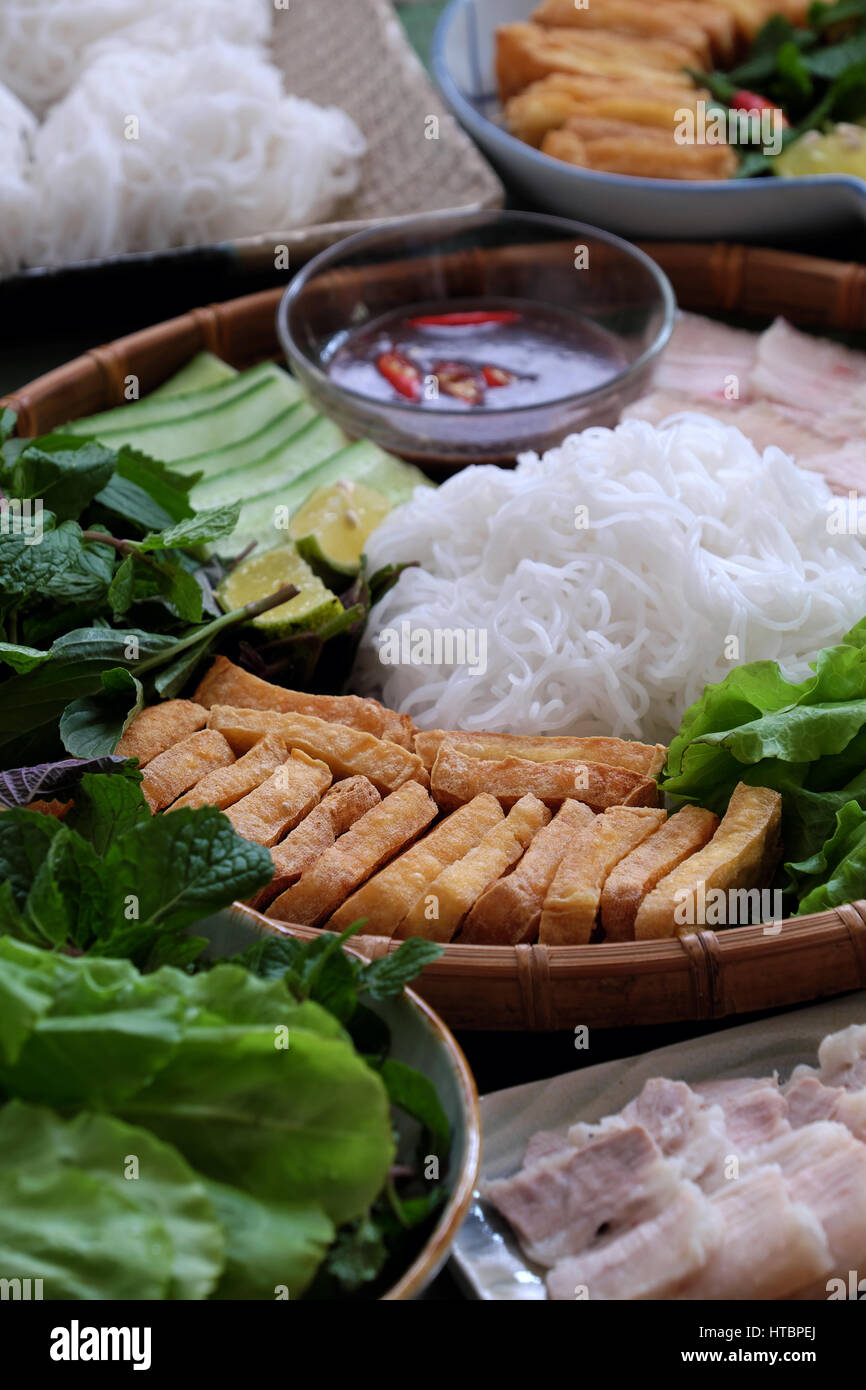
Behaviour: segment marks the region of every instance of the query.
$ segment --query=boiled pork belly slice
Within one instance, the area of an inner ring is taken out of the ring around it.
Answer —
[[[866,1025],[852,1025],[847,1028],[824,1038],[818,1050],[819,1069],[818,1074],[820,1080],[826,1085],[839,1087],[847,1091],[855,1091],[866,1088]]]
[[[723,1239],[722,1218],[713,1203],[692,1183],[684,1182],[674,1199],[657,1215],[579,1255],[560,1260],[546,1278],[549,1299],[559,1301],[585,1297],[591,1300],[635,1300],[663,1298],[670,1288],[699,1273]]]
[[[685,1083],[661,1078],[650,1078],[636,1098],[626,1105],[620,1115],[603,1124],[640,1124],[650,1134],[664,1156],[678,1162],[681,1177],[694,1181],[705,1190],[711,1190],[724,1180],[727,1160],[740,1156],[727,1131],[725,1115],[721,1106],[708,1104],[703,1097]],[[569,1132],[569,1138],[579,1146],[586,1127],[576,1124]]]
[[[753,393],[779,402],[824,413],[866,406],[866,356],[860,352],[800,331],[779,317],[758,339],[756,363],[750,377]]]
[[[702,1268],[668,1296],[678,1300],[770,1300],[787,1298],[828,1275],[833,1263],[828,1242],[819,1219],[807,1204],[793,1200],[779,1166],[765,1166],[731,1181],[708,1199],[722,1220],[722,1240]]]
[[[786,1115],[786,1103],[775,1076],[760,1078],[740,1078],[698,1083],[693,1088],[709,1105],[718,1104],[723,1109],[728,1137],[737,1152],[744,1154],[788,1132],[791,1128]]]
[[[657,390],[679,390],[692,397],[724,399],[724,392],[732,375],[737,378],[740,400],[749,399],[750,381],[757,357],[758,336],[746,330],[738,329],[702,316],[681,311],[677,315],[672,335],[653,375],[653,387]]]
[[[529,1139],[522,1163],[523,1169],[532,1167],[541,1160],[571,1149],[571,1144],[568,1136],[556,1131],[537,1131]]]
[[[633,1126],[606,1134],[581,1149],[571,1147],[547,1157],[507,1178],[481,1183],[481,1193],[512,1224],[529,1259],[549,1268],[562,1258],[580,1253],[600,1234],[608,1235],[658,1214],[675,1196],[681,1184],[677,1165],[665,1159],[656,1144],[641,1126]]]
[[[789,1122],[795,1130],[820,1121],[833,1121],[843,1125],[857,1139],[866,1144],[866,1090],[856,1091],[847,1091],[840,1087],[824,1085],[815,1075],[801,1074],[790,1081],[783,1089]]]
[[[849,1271],[866,1267],[866,1147],[852,1136],[842,1124],[824,1122],[808,1125],[767,1145],[761,1152],[762,1159],[779,1166],[792,1200],[807,1206],[820,1223],[828,1242],[832,1264],[828,1277],[847,1277]],[[826,1297],[826,1275],[817,1287],[811,1283],[800,1295],[806,1297]]]

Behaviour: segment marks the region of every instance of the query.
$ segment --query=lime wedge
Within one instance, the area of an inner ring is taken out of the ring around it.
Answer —
[[[363,483],[347,478],[340,478],[334,485],[317,488],[292,516],[289,526],[289,534],[296,542],[300,553],[317,571],[321,568],[347,576],[356,575],[367,539],[392,508],[393,503],[381,493]]]
[[[857,124],[840,123],[828,132],[809,131],[788,146],[773,161],[773,170],[783,176],[797,177],[824,174],[850,174],[866,179],[866,128]]]
[[[217,598],[227,612],[259,600],[286,584],[294,584],[300,591],[295,597],[255,618],[252,624],[276,637],[295,630],[318,627],[343,612],[341,602],[322,582],[300,555],[293,544],[284,544],[241,562],[226,576],[217,589]]]

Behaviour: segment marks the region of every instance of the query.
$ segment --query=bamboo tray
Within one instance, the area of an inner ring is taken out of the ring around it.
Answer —
[[[573,947],[448,945],[442,957],[426,969],[416,989],[453,1028],[546,1030],[644,1025],[716,1018],[782,1007],[866,987],[866,901],[788,921],[774,934],[758,926],[704,931],[654,943],[606,944]],[[95,349],[14,392],[1,403],[17,411],[21,434],[46,433],[67,421],[123,403],[126,376],[136,374],[143,393],[154,388],[203,348],[241,368],[278,353],[275,318],[280,289],[197,310]],[[670,277],[682,307],[700,312],[765,319],[781,312],[797,325],[837,333],[866,335],[866,266],[737,245],[654,243],[643,245]],[[282,926],[241,905],[235,906],[251,938],[265,931],[281,933]],[[371,959],[394,948],[385,938],[358,937],[356,947]],[[315,934],[314,929],[291,927],[303,936]]]

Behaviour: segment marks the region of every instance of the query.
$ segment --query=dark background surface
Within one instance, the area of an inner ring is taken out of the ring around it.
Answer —
[[[286,282],[286,273],[246,271],[228,248],[186,252],[110,266],[28,274],[0,284],[0,396],[88,349],[199,306],[248,294]],[[546,1034],[471,1032],[458,1035],[482,1093],[551,1077],[573,1068],[628,1057],[760,1017],[752,1016],[704,1024],[592,1031],[588,1050],[576,1050],[573,1032]],[[399,7],[412,43],[426,63],[434,23],[444,6],[444,0],[427,0]],[[797,242],[797,249],[843,260],[866,260],[866,238],[861,234],[834,238],[831,242]],[[458,1300],[463,1294],[448,1271],[443,1272],[424,1297],[432,1300]],[[523,206],[513,197],[509,205]]]

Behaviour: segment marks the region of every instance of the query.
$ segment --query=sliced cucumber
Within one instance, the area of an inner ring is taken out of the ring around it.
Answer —
[[[245,395],[255,384],[265,381],[278,381],[285,385],[286,403],[299,397],[301,393],[295,380],[273,363],[263,363],[228,380],[181,397],[171,395],[147,397],[96,415],[73,421],[63,427],[66,432],[89,436],[107,437],[111,443],[118,431],[126,433],[156,424],[183,421],[191,414],[200,414],[225,405],[236,398]]]
[[[225,556],[237,555],[254,540],[261,551],[285,539],[289,519],[314,489],[335,483],[341,478],[350,478],[364,482],[393,500],[395,504],[408,498],[416,485],[431,483],[417,468],[387,454],[376,445],[366,441],[360,441],[340,449],[302,473],[265,493],[261,493],[243,506],[236,529],[230,536],[214,544],[215,553]],[[199,505],[193,492],[193,505]]]
[[[345,438],[337,426],[324,416],[315,415],[313,419],[282,446],[256,463],[212,479],[206,478],[194,486],[190,494],[191,505],[197,510],[220,505],[242,498],[257,498],[285,488],[296,476],[305,475],[321,461],[345,445]]]
[[[205,410],[190,411],[184,418],[139,428],[113,431],[99,436],[101,441],[114,447],[126,443],[144,453],[168,463],[239,442],[260,431],[295,400],[292,386],[286,381],[266,377],[252,383],[243,394],[213,405]],[[177,398],[178,402],[195,398]]]
[[[236,369],[209,352],[200,352],[175,374],[149,393],[148,399],[162,398],[187,394],[199,391],[231,379],[238,374]]]
[[[182,473],[203,472],[208,482],[225,474],[254,465],[280,448],[285,447],[309,424],[320,417],[312,403],[302,399],[290,405],[256,433],[220,449],[210,450],[172,462],[172,468]]]

